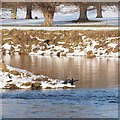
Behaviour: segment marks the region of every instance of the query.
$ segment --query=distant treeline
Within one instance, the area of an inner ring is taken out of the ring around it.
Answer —
[[[102,6],[110,6],[112,10],[113,8],[113,4],[118,10],[118,3],[110,2],[104,3],[106,2],[66,2],[62,1],[64,2],[2,2],[2,8],[11,10],[11,19],[16,19],[17,13],[17,8],[26,9],[26,19],[32,19],[32,10],[39,10],[43,13],[44,19],[43,27],[44,26],[52,26],[53,24],[53,20],[55,12],[58,12],[59,11],[58,6],[62,5],[67,6],[76,6],[78,9],[80,13],[79,17],[78,19],[73,21],[74,22],[84,22],[89,21],[87,14],[87,10],[88,11],[96,9],[97,11],[97,16],[95,17],[100,18],[102,18],[102,13],[103,9]],[[90,6],[94,6],[92,8],[88,7]],[[37,15],[35,18],[36,19],[38,19]]]

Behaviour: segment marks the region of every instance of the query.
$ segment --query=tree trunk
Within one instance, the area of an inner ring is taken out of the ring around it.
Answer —
[[[44,14],[44,24],[42,25],[47,26],[52,26],[53,25],[53,21],[54,13],[52,12],[46,12],[42,13]]]
[[[87,5],[80,5],[80,15],[77,21],[79,22],[80,20],[80,22],[83,21],[83,22],[88,21],[87,14]]]
[[[16,7],[12,8],[10,19],[11,18],[12,19],[16,19],[17,13],[17,7]]]
[[[98,4],[97,7],[97,14],[96,18],[102,18],[102,8],[101,4]]]
[[[26,7],[26,19],[32,19],[32,5],[33,4],[29,3],[28,4]]]

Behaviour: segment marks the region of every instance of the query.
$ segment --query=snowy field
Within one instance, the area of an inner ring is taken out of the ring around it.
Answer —
[[[13,30],[11,29],[24,30],[45,30],[49,31],[62,30],[118,30],[118,27],[27,27],[13,26],[1,26],[0,30],[4,29]]]

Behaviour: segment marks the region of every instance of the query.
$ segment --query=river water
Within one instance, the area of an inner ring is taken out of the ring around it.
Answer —
[[[105,87],[110,87],[118,85],[118,59],[116,58],[96,58],[90,59],[83,57],[62,57],[36,56],[31,56],[25,55],[21,56],[17,55],[13,56],[5,55],[7,56],[3,56],[3,60],[8,64],[12,66],[27,70],[35,74],[40,74],[51,77],[52,78],[63,79],[63,81],[67,77],[73,78],[79,80],[76,84],[78,88],[84,88],[88,87],[92,88]]]
[[[17,55],[13,56],[6,55],[2,57],[6,63],[12,66],[24,69],[34,73],[35,74],[40,74],[48,76],[52,78],[63,79],[63,80],[67,77],[71,77],[80,80],[76,84],[77,87],[75,89],[67,90],[42,90],[38,91],[24,90],[3,90],[1,98],[2,98],[2,116],[6,118],[63,118],[117,118],[118,116],[118,62],[118,58],[96,58],[90,59],[83,57],[65,57],[31,56],[25,55],[21,56]]]

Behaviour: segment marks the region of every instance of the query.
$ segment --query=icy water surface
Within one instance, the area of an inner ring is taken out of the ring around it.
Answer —
[[[111,88],[107,89],[82,89],[62,90],[44,90],[36,91],[26,90],[28,91],[23,90],[19,90],[13,91],[3,90],[2,101],[2,107],[3,117],[8,118],[63,118],[61,117],[68,118],[117,118],[118,116],[118,92],[116,88]]]

